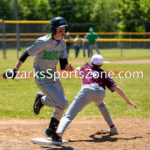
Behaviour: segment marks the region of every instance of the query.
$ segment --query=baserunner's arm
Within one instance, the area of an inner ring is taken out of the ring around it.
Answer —
[[[16,65],[15,68],[17,71],[18,71],[20,67],[21,67],[24,62],[23,62],[19,60]]]
[[[19,59],[19,60],[16,65],[15,68],[16,70],[20,70],[19,69],[25,61],[29,55],[26,50],[21,56]]]
[[[13,79],[16,77],[17,73],[17,72],[22,65],[29,55],[27,52],[26,50],[21,56],[18,61],[16,65],[12,70],[10,73],[10,70],[7,71],[3,73],[3,78],[6,79],[9,77]]]

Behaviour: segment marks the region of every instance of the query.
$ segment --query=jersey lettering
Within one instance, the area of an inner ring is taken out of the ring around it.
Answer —
[[[51,51],[47,52],[49,51],[44,51],[43,55],[43,59],[52,60],[57,60],[61,57],[62,53],[62,51]]]

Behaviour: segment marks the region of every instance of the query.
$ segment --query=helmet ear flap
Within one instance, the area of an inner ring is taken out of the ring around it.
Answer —
[[[51,31],[52,35],[56,34],[56,28],[51,28]]]
[[[68,30],[68,26],[66,26],[65,28],[65,32],[66,34]]]

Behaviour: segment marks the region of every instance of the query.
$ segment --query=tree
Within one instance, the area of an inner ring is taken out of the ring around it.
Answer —
[[[61,16],[65,18],[68,21],[69,25],[69,31],[76,32],[78,31],[83,32],[87,31],[90,17],[90,14],[92,11],[93,2],[90,0],[64,0],[49,0],[49,4],[51,8],[50,11],[51,12],[53,17],[57,16]]]
[[[96,30],[104,32],[109,32],[118,30],[117,29],[117,24],[119,21],[119,8],[120,10],[118,0],[105,0],[97,1],[95,0],[94,5],[93,12],[91,14],[91,20],[95,22],[97,22],[97,24],[95,28],[96,28]]]
[[[133,32],[150,31],[150,0],[18,0],[19,20],[48,20],[52,18],[57,16],[61,16],[65,18],[68,22],[69,26],[69,31],[74,32],[87,32],[90,26],[94,27],[95,31],[107,32],[122,31],[129,32]],[[14,9],[14,0],[0,0],[0,18],[6,20],[15,20]]]
[[[121,21],[120,21],[119,25],[118,25],[121,31],[130,32],[135,32],[144,31],[143,24],[143,20],[142,15],[143,17],[143,12],[141,8],[140,1],[141,0],[121,0],[120,3],[120,9],[121,13],[120,18]]]
[[[13,12],[14,14],[12,4],[12,0],[0,0],[0,18],[4,20],[9,20],[13,19]]]
[[[142,14],[141,19],[144,21],[143,26],[143,30],[146,32],[150,32],[150,0],[140,0],[140,5],[142,12]]]

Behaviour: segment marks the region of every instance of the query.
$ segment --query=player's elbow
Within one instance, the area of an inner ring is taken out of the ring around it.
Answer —
[[[112,87],[114,91],[116,91],[120,90],[120,87],[116,85],[117,86],[114,86]]]

